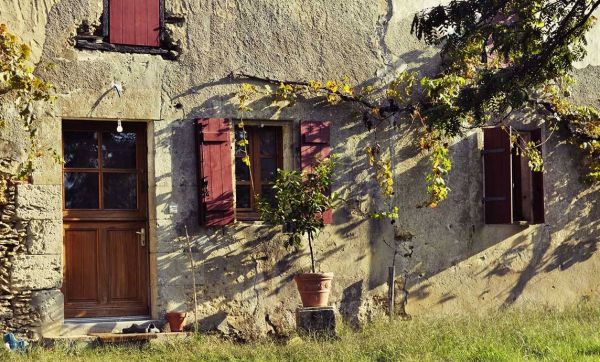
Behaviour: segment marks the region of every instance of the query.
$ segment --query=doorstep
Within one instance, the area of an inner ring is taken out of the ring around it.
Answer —
[[[120,333],[125,328],[129,327],[134,323],[143,327],[146,327],[153,322],[161,330],[165,323],[166,322],[152,319],[148,316],[129,316],[127,317],[108,317],[86,318],[77,318],[65,319],[59,336],[65,337],[74,336],[81,336],[102,333]]]

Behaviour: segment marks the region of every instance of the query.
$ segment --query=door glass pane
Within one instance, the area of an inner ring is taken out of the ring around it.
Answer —
[[[264,182],[274,181],[276,177],[277,173],[277,163],[275,159],[271,158],[262,158],[261,161],[261,180]]]
[[[261,155],[266,156],[270,156],[276,154],[276,143],[275,130],[265,128],[261,130],[260,137],[260,151]]]
[[[251,196],[250,186],[237,186],[236,189],[236,208],[250,208],[251,204],[250,200]]]
[[[79,172],[64,172],[64,179],[65,209],[98,209],[99,205],[98,184],[98,173],[94,172],[85,173]]]
[[[103,205],[104,209],[137,209],[137,181],[136,174],[132,173],[103,173]]]
[[[241,181],[250,181],[250,170],[248,166],[244,163],[243,163],[241,158],[236,158],[235,165],[235,170],[236,180]]]
[[[98,168],[98,156],[97,133],[93,131],[65,131],[63,134],[65,168]]]
[[[266,201],[270,203],[270,205],[274,207],[275,205],[275,190],[273,189],[273,185],[264,185],[262,186],[261,195],[261,199]]]
[[[136,168],[136,133],[130,133],[124,132],[120,133],[116,132],[102,132],[102,140],[103,168],[111,168],[132,169]]]

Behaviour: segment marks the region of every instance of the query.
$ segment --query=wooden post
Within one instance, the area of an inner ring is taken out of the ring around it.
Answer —
[[[393,320],[394,315],[395,293],[394,287],[395,273],[395,266],[390,266],[392,267],[388,267],[388,294],[389,310],[389,314],[390,320]]]
[[[194,333],[197,334],[198,332],[198,319],[197,312],[198,314],[197,291],[195,273],[195,265],[193,257],[191,240],[188,232],[187,225],[184,225],[186,236],[189,260],[191,269],[192,282],[193,286],[193,291],[194,313]]]

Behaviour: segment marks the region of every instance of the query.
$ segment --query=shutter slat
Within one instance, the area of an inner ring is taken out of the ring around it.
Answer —
[[[513,220],[512,197],[512,159],[511,150],[510,129],[506,130],[499,127],[493,128],[484,128],[484,147],[482,155],[483,159],[484,175],[484,216],[486,224],[511,224]]]
[[[123,43],[123,0],[111,0],[109,3],[109,41],[112,43]]]
[[[222,119],[201,119],[197,121],[197,134],[199,170],[200,220],[202,225],[209,226],[223,226],[232,223],[234,218],[231,145],[230,138],[230,124],[228,120]],[[208,195],[202,195],[202,180],[206,180]],[[219,137],[214,137],[210,135],[219,135]],[[221,136],[226,134],[228,137]]]
[[[541,224],[545,223],[544,196],[544,189],[543,172],[537,172],[533,171],[532,174],[532,194],[533,224]],[[543,156],[541,143],[542,141],[542,134],[541,129],[536,129],[531,132],[531,141],[532,141],[541,146],[538,146],[538,150]]]
[[[145,46],[152,46],[156,47],[160,45],[159,39],[160,31],[160,0],[109,0],[109,42],[115,44],[119,44]]]
[[[331,122],[305,121],[300,122],[301,140],[300,153],[301,167],[303,171],[312,171],[317,158],[323,159],[329,157],[331,153],[330,138]],[[333,218],[332,210],[328,210],[322,214],[323,224],[332,224]]]

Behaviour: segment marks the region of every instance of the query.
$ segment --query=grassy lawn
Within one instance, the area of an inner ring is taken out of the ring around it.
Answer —
[[[416,318],[412,321],[388,323],[384,321],[373,322],[358,332],[342,327],[338,341],[304,341],[296,337],[285,343],[263,342],[241,345],[223,341],[215,337],[203,336],[171,344],[160,345],[108,347],[91,349],[58,347],[52,350],[34,348],[29,354],[19,355],[0,352],[0,361],[223,361],[523,361],[531,360],[558,361],[600,361],[600,307],[584,307],[564,312],[538,311],[511,311],[484,317],[431,319]]]

